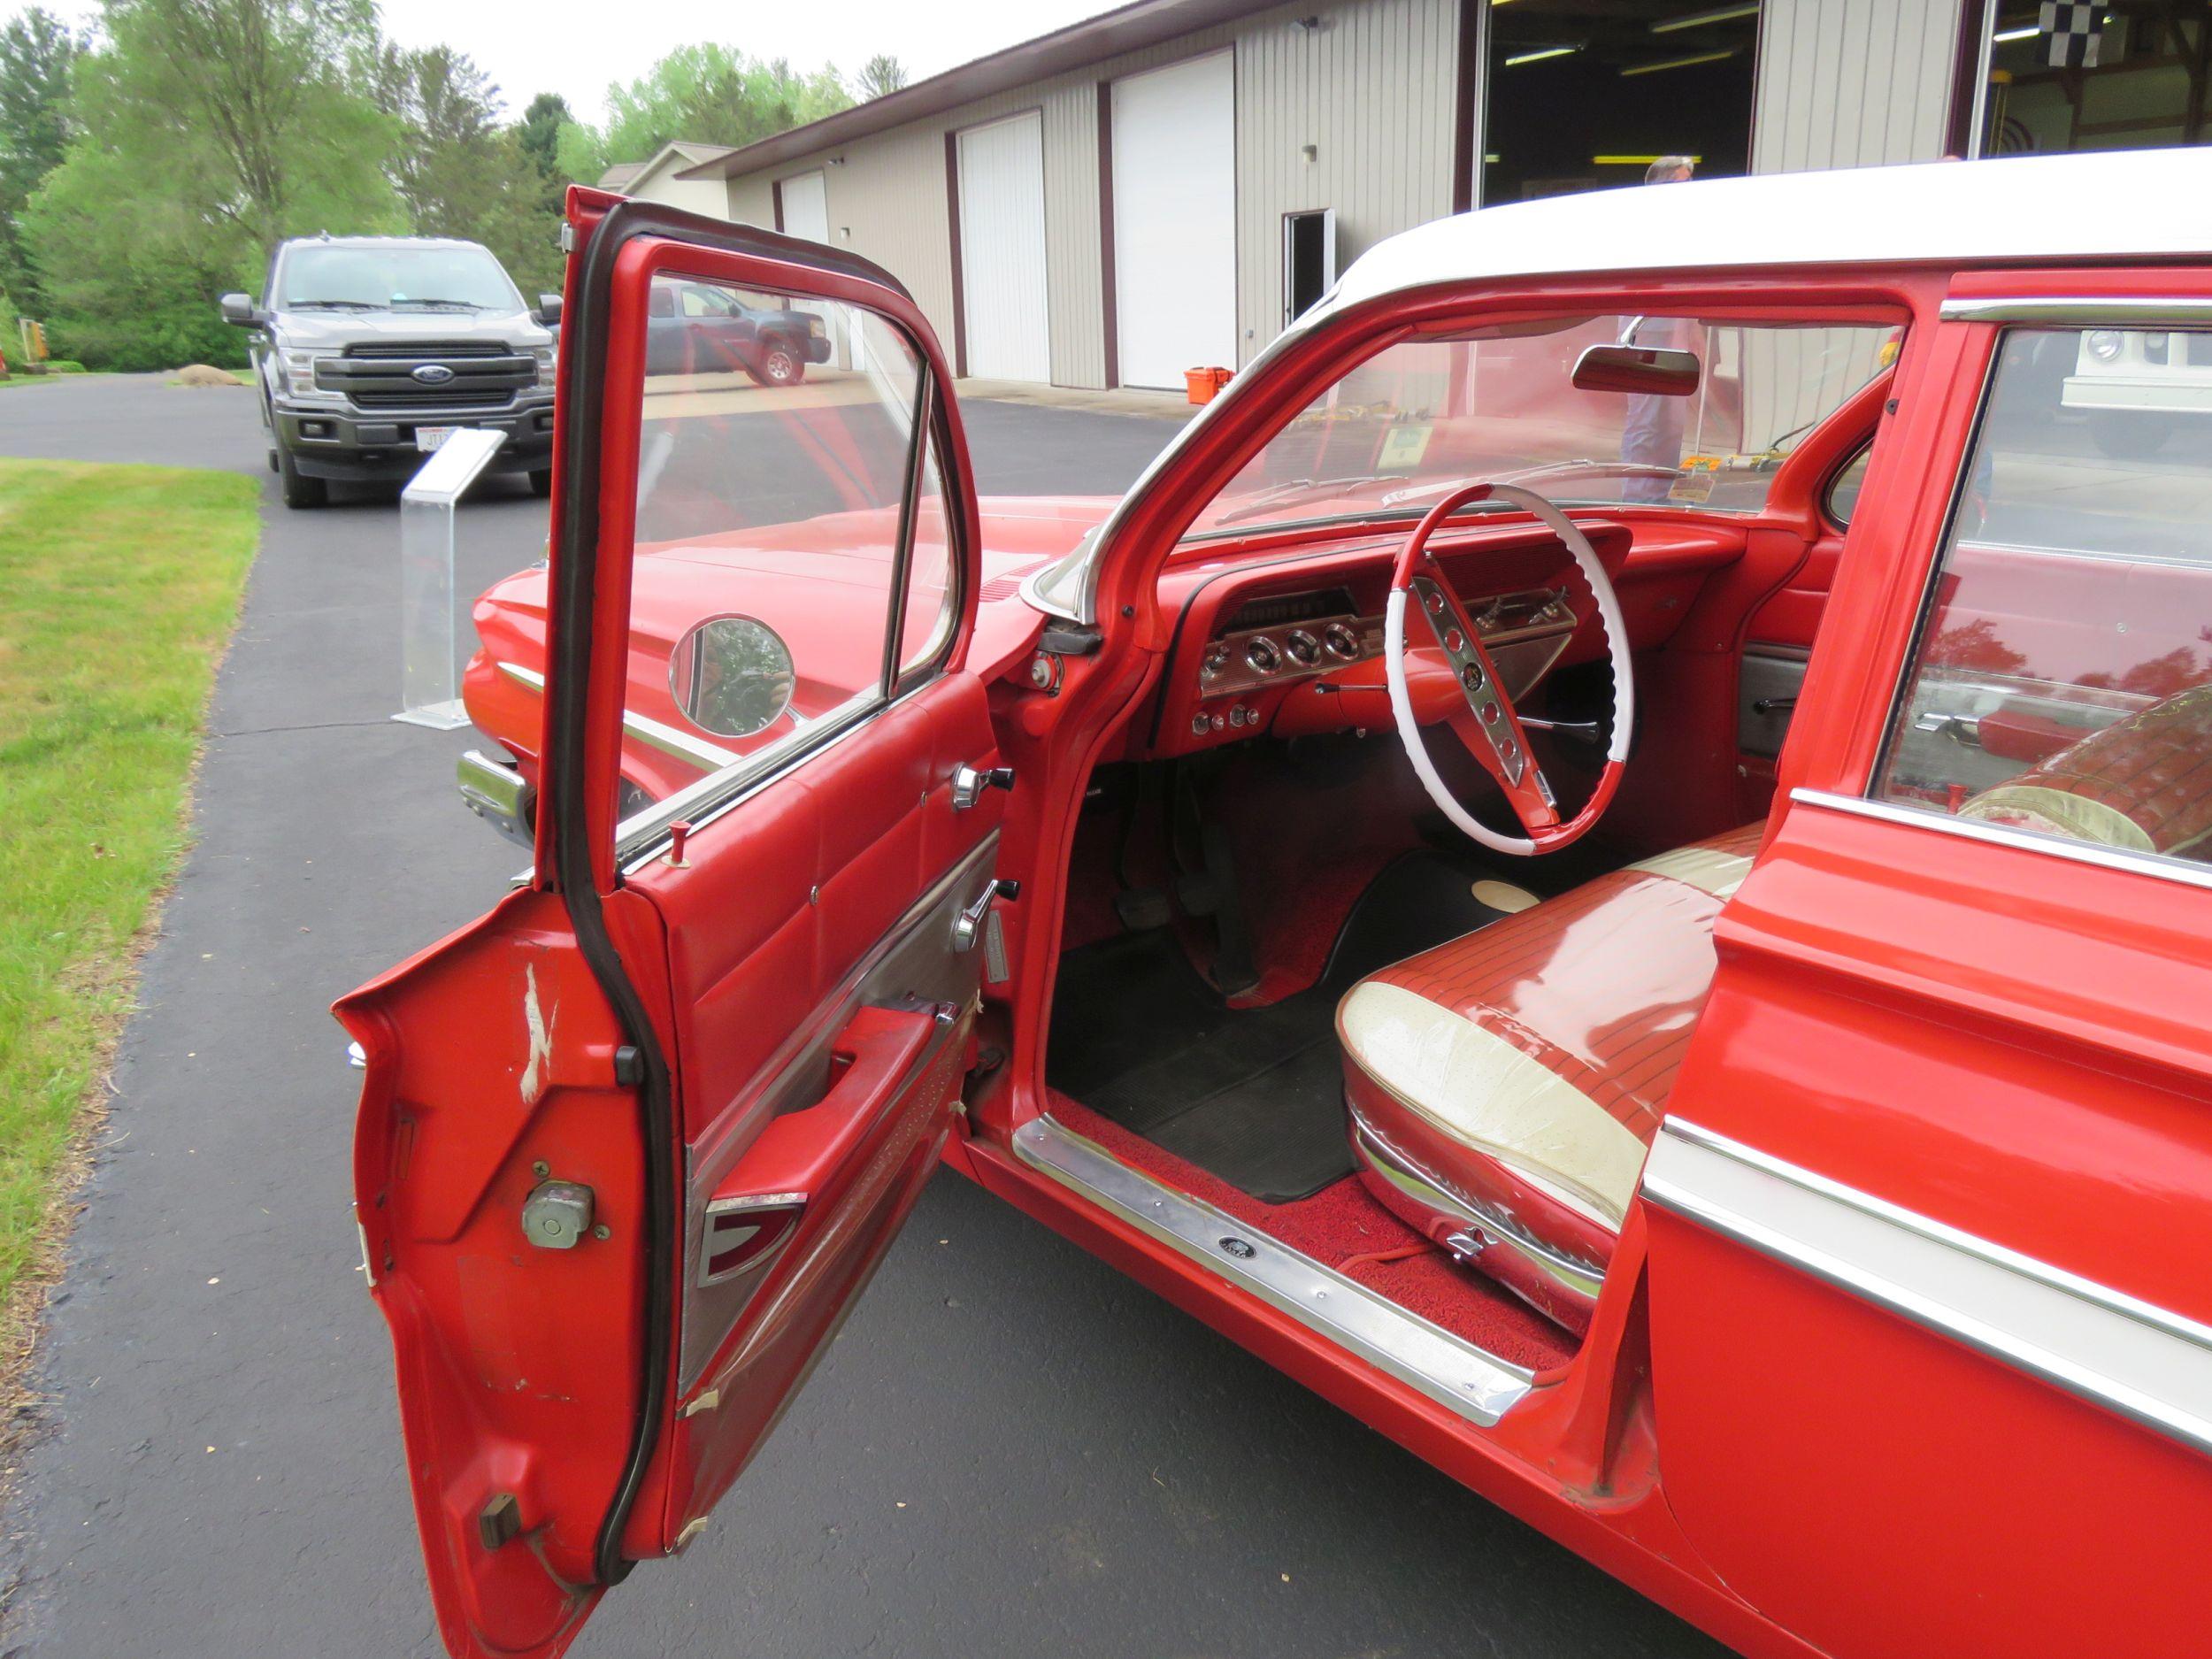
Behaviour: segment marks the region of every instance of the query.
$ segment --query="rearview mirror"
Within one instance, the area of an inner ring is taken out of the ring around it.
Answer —
[[[248,295],[238,291],[221,296],[219,301],[220,312],[225,321],[234,326],[243,327],[258,326],[265,319]]]
[[[1695,354],[1684,349],[1594,343],[1582,351],[1572,372],[1571,383],[1578,390],[1686,397],[1695,393],[1700,382],[1700,365]]]
[[[535,315],[538,321],[549,327],[557,327],[561,320],[563,307],[563,296],[557,294],[541,294]]]

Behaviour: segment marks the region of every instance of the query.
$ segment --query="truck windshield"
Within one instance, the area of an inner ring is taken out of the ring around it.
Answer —
[[[492,254],[476,247],[357,246],[334,244],[296,247],[287,250],[278,268],[276,308],[328,307],[388,309],[451,306],[486,311],[513,311],[524,309],[519,296]]]

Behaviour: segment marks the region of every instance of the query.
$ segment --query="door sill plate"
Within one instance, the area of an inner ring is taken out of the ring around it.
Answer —
[[[1210,1205],[1156,1181],[1046,1114],[1019,1127],[1012,1137],[1013,1151],[1022,1162],[1286,1314],[1350,1353],[1481,1427],[1490,1427],[1531,1391],[1533,1373],[1483,1351]]]

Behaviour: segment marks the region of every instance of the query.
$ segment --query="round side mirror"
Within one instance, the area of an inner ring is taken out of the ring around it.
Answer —
[[[747,738],[764,730],[787,710],[795,685],[793,661],[787,643],[768,626],[747,616],[724,616],[703,620],[688,630],[680,641],[669,665],[672,699],[686,718],[705,731],[725,737]]]

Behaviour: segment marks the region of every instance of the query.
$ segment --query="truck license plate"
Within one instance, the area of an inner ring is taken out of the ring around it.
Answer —
[[[436,451],[460,428],[454,426],[424,426],[416,428],[415,438],[419,452],[429,453]]]

